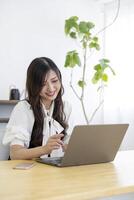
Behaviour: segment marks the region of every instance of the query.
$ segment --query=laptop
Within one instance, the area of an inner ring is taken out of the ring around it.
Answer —
[[[63,157],[59,157],[37,158],[36,161],[47,164],[54,165],[60,167],[74,166],[85,165],[96,164],[101,163],[105,163],[113,161],[120,146],[126,132],[128,128],[129,124],[102,124],[100,125],[78,125],[74,127],[73,131],[71,136],[65,153]]]

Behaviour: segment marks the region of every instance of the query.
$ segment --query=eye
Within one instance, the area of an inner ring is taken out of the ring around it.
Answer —
[[[58,82],[58,79],[54,80],[51,82],[55,83]]]

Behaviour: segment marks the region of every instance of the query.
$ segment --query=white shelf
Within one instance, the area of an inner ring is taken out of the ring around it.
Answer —
[[[10,116],[11,113],[14,107],[19,101],[20,100],[0,100],[0,124],[8,123]]]
[[[0,105],[14,105],[20,101],[18,100],[0,100]]]

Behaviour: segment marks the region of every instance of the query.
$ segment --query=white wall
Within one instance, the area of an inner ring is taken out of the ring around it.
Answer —
[[[105,113],[104,120],[106,124],[109,121],[113,123],[129,123],[129,127],[126,135],[122,145],[122,149],[134,149],[134,94],[133,90],[134,80],[134,58],[133,60],[134,54],[133,50],[134,42],[134,0],[121,0],[120,3],[120,8],[119,15],[115,23],[110,27],[106,31],[105,37],[106,41],[105,50],[106,56],[111,58],[111,64],[114,68],[116,72],[116,75],[113,82],[109,86],[109,90],[105,94],[105,102],[104,113]],[[109,24],[113,19],[116,11],[117,1],[112,2],[114,3],[106,4],[105,9],[106,23]]]
[[[71,101],[75,111],[75,119],[79,124],[83,119],[81,113],[80,105],[71,90],[69,86],[69,79],[70,75],[69,71],[63,68],[65,57],[66,52],[77,46],[70,40],[66,38],[64,32],[64,23],[65,19],[71,16],[76,15],[82,20],[86,20],[93,21],[96,25],[96,33],[103,25],[103,15],[100,4],[95,1],[91,0],[68,0],[66,1],[60,0],[2,0],[0,2],[0,71],[0,99],[9,99],[9,86],[13,84],[22,91],[25,87],[25,81],[26,71],[29,64],[35,57],[42,56],[47,56],[51,58],[56,62],[63,74],[63,80],[65,88],[65,98],[67,98]],[[96,102],[96,94],[92,91],[96,91],[96,87],[93,86],[90,88],[91,92],[87,91],[89,97],[89,101],[87,107],[92,107]],[[97,60],[94,55],[90,64],[96,64]],[[99,115],[97,119],[97,122],[101,120]]]

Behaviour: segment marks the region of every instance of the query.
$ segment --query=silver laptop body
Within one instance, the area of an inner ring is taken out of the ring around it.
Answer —
[[[113,161],[120,146],[126,132],[129,125],[127,124],[102,124],[100,125],[79,125],[74,127],[71,137],[69,141],[67,149],[64,155],[64,157],[56,158],[51,158],[51,157],[40,159],[42,158],[38,158],[37,161],[43,163],[57,166],[61,167],[70,166],[87,165],[92,164],[104,163]]]

